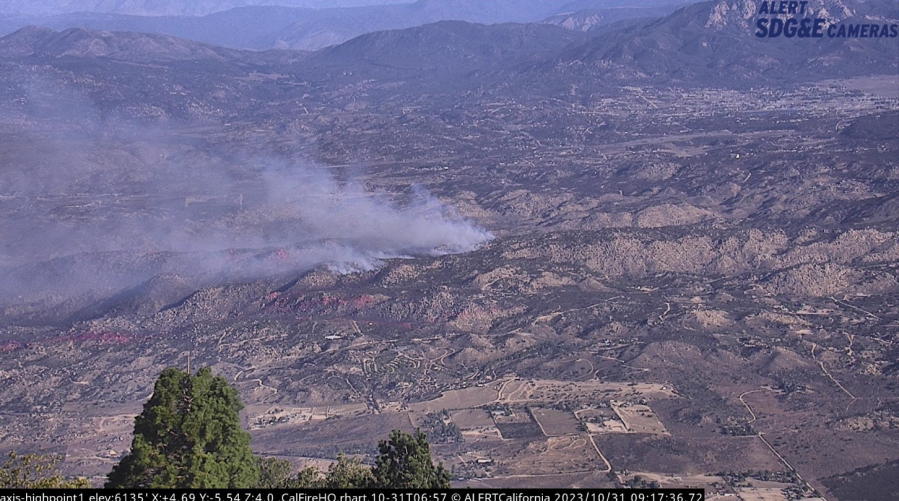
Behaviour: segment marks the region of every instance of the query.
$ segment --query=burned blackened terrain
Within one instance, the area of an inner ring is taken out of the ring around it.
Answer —
[[[0,251],[0,441],[4,448],[61,452],[67,472],[103,476],[127,448],[133,418],[164,366],[210,365],[240,389],[256,451],[316,465],[342,451],[369,454],[385,429],[423,427],[461,486],[529,486],[696,485],[744,499],[853,498],[871,495],[869,477],[881,483],[899,459],[899,371],[894,343],[899,329],[899,99],[896,74],[859,56],[856,77],[835,81],[829,73],[752,86],[686,78],[671,82],[591,80],[600,63],[587,72],[558,62],[600,39],[555,27],[438,25],[372,35],[317,53],[231,51],[159,36],[29,30],[0,40]],[[431,41],[410,50],[409,37]],[[630,27],[616,41],[627,46]]]

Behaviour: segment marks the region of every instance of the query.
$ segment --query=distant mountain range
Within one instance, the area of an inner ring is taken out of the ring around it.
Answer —
[[[27,25],[35,25],[60,30],[77,27],[108,31],[127,31],[168,35],[233,48],[263,50],[274,48],[285,49],[312,50],[341,43],[365,33],[414,27],[445,20],[456,20],[487,24],[515,22],[522,23],[540,22],[548,18],[549,23],[577,29],[555,19],[560,15],[576,16],[575,12],[587,8],[600,11],[598,24],[634,17],[657,17],[672,12],[671,0],[596,0],[576,2],[561,0],[419,0],[414,3],[321,9],[278,6],[244,6],[197,17],[186,15],[170,15],[174,10],[167,7],[179,4],[190,6],[189,14],[200,8],[192,2],[137,0],[133,2],[111,2],[107,9],[100,0],[93,0],[99,6],[79,12],[54,15],[11,15],[0,17],[0,35],[9,33]],[[318,1],[286,0],[293,5],[321,5]],[[219,7],[239,3],[235,0],[214,2]],[[165,14],[155,16],[129,15],[146,12]],[[137,4],[154,8],[128,8]],[[0,12],[11,5],[0,5]],[[672,0],[682,5],[686,0]],[[23,8],[13,12],[30,12]]]
[[[241,58],[242,53],[238,51],[162,35],[121,32],[114,33],[91,30],[84,28],[74,28],[59,32],[47,28],[37,27],[26,27],[9,36],[0,39],[0,55],[5,58],[22,58],[35,56],[89,58],[99,58],[134,62],[212,59],[224,61]]]
[[[303,62],[290,70],[313,80],[328,80],[332,74],[348,74],[354,79],[366,78],[397,79],[468,73],[484,68],[499,68],[542,61],[574,43],[586,40],[588,36],[578,32],[543,24],[520,24],[512,23],[487,25],[457,21],[443,21],[409,29],[381,31],[363,35],[342,44],[313,52],[269,50],[260,52],[231,49],[164,35],[123,32],[110,32],[79,28],[57,31],[41,27],[26,27],[0,39],[0,59],[93,59],[138,62],[154,61],[158,62],[212,60],[223,62]]]
[[[319,9],[324,8],[339,8],[406,3],[410,3],[415,0],[186,0],[43,0],[39,1],[27,0],[1,0],[0,5],[0,12],[7,14],[24,15],[53,15],[75,13],[99,13],[150,16],[200,16],[246,6],[276,6]]]
[[[899,70],[899,43],[896,38],[759,38],[755,36],[758,5],[754,0],[717,0],[687,6],[663,18],[614,30],[605,30],[581,45],[569,48],[553,60],[533,69],[538,72],[554,74],[560,82],[571,78],[626,81],[709,82],[736,84],[763,84],[874,74],[897,74]],[[899,23],[899,2],[893,0],[842,1],[838,0],[810,0],[807,6],[811,15],[846,23]]]
[[[487,69],[494,70],[543,61],[571,45],[582,42],[588,38],[582,33],[544,24],[518,24],[512,23],[488,25],[456,21],[442,21],[437,23],[407,29],[376,32],[360,36],[345,43],[315,52],[298,67],[299,74],[311,80],[325,80],[349,74],[351,80],[368,79],[390,80],[401,79],[426,80],[433,77],[440,81],[442,86],[450,86],[456,77]]]
[[[597,85],[618,85],[636,82],[684,85],[761,85],[820,80],[835,77],[899,73],[899,45],[895,39],[760,39],[754,36],[755,3],[751,0],[717,0],[687,6],[661,19],[611,26],[595,35],[544,24],[477,24],[459,21],[444,21],[410,28],[369,33],[310,54],[284,51],[251,52],[226,49],[162,35],[101,32],[76,28],[60,32],[36,28],[23,29],[0,40],[0,58],[58,58],[85,57],[122,60],[177,60],[200,59],[282,66],[278,71],[310,82],[427,81],[434,87],[489,87],[500,81],[507,88],[542,86],[566,88],[573,84],[590,89]],[[810,0],[809,9],[836,22],[897,22],[899,7],[894,0]],[[236,10],[214,16],[233,16]],[[426,1],[414,4],[424,9]]]
[[[595,31],[609,24],[638,19],[656,18],[669,14],[684,4],[673,4],[654,7],[638,7],[634,6],[612,7],[601,9],[585,9],[572,12],[564,12],[547,18],[543,22],[547,24],[551,24],[573,30],[586,32]]]

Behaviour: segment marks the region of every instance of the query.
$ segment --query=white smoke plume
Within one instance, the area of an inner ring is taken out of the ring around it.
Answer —
[[[473,250],[493,238],[487,231],[460,217],[454,210],[418,186],[393,187],[389,193],[368,188],[364,176],[352,177],[319,164],[264,152],[244,152],[185,135],[186,123],[150,126],[96,116],[88,106],[52,104],[52,113],[64,113],[67,108],[87,119],[73,123],[58,117],[43,117],[24,127],[17,122],[15,142],[8,141],[0,171],[0,303],[59,300],[81,293],[99,297],[138,285],[161,273],[192,277],[203,283],[251,279],[325,266],[342,273],[375,269],[388,259],[416,255],[455,253]],[[0,121],[0,139],[11,130],[9,118]]]

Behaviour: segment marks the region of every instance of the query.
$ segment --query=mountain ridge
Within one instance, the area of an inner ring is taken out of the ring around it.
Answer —
[[[59,31],[41,27],[28,26],[0,39],[0,57],[13,58],[33,56],[72,57],[101,57],[123,60],[173,60],[214,59],[222,61],[238,57],[239,51],[165,35],[125,32],[113,32],[76,28]]]
[[[314,54],[307,62],[310,66],[351,68],[355,71],[386,69],[390,71],[398,70],[429,71],[440,69],[455,73],[475,71],[487,67],[497,67],[513,65],[529,59],[541,59],[573,43],[587,39],[585,35],[551,25],[509,23],[488,25],[461,21],[442,21],[421,26],[399,30],[381,31],[363,35],[339,45],[322,49]]]
[[[0,35],[9,33],[27,25],[38,25],[59,30],[75,27],[82,27],[106,31],[130,31],[168,35],[231,48],[256,50],[281,49],[315,50],[328,46],[340,44],[362,34],[378,31],[409,28],[446,20],[456,20],[487,24],[539,22],[562,11],[568,4],[563,0],[542,1],[538,0],[419,0],[413,3],[322,9],[276,6],[244,6],[200,16],[143,16],[96,12],[81,12],[58,15],[24,16],[8,16],[0,21]],[[603,0],[614,4],[625,3],[614,0]]]
[[[656,82],[672,84],[722,84],[739,86],[821,80],[837,76],[890,74],[899,71],[899,48],[893,39],[759,39],[753,34],[757,5],[753,0],[714,0],[684,7],[667,16],[650,21],[621,21],[594,35],[547,24],[483,24],[460,21],[443,21],[404,29],[375,31],[311,53],[250,52],[223,48],[163,35],[71,29],[54,34],[46,29],[26,29],[0,40],[0,51],[11,57],[46,55],[114,58],[146,61],[155,58],[166,60],[209,59],[243,61],[288,61],[294,64],[283,70],[311,81],[402,80],[467,75],[471,78],[436,81],[449,87],[491,85],[503,78],[505,86],[566,86],[572,82],[590,87],[589,82]],[[886,0],[811,0],[810,10],[835,22],[871,22],[878,19],[899,19],[899,7]]]
[[[597,78],[639,81],[701,82],[724,81],[735,84],[774,83],[780,80],[811,80],[843,75],[888,74],[899,71],[899,46],[894,39],[841,39],[831,38],[811,39],[785,38],[759,39],[754,32],[758,4],[752,0],[713,0],[683,7],[666,17],[601,33],[579,46],[571,48],[554,60],[530,71],[554,74],[556,78]],[[846,2],[839,0],[811,0],[808,10],[834,22],[870,22],[874,19],[899,19],[899,4],[877,0]]]

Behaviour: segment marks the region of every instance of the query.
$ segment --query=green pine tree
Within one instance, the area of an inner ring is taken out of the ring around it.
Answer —
[[[156,383],[152,397],[136,420],[131,452],[110,472],[106,486],[110,488],[245,488],[257,486],[259,478],[259,468],[250,448],[250,435],[242,429],[238,413],[243,407],[236,392],[223,377],[213,376],[209,368],[203,368],[195,376],[175,368],[169,368],[162,373]]]
[[[379,456],[372,471],[375,481],[374,486],[380,488],[412,488],[427,489],[450,488],[450,473],[441,464],[435,467],[432,461],[429,445],[425,434],[419,430],[413,435],[397,430],[392,430],[388,441],[379,441]]]

